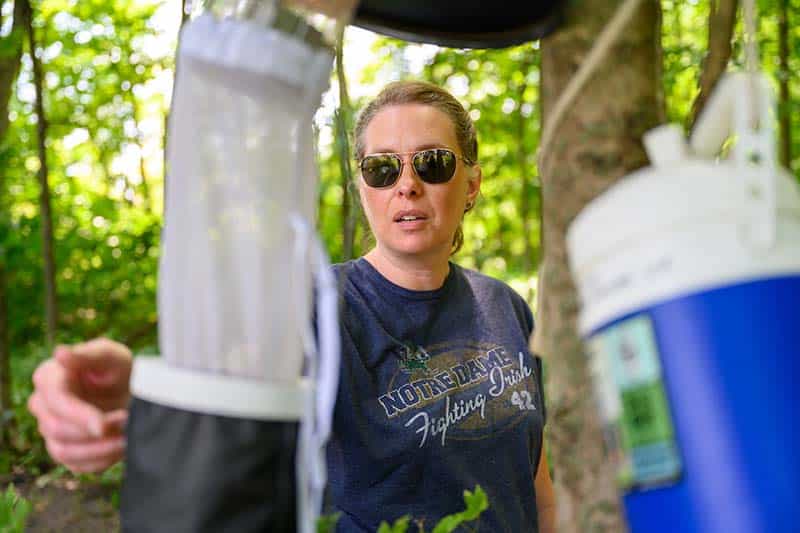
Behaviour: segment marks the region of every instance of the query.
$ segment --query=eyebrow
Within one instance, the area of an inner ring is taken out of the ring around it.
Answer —
[[[453,149],[448,146],[441,143],[425,143],[418,145],[409,152],[416,152],[429,149],[436,148],[444,148]],[[394,149],[388,148],[381,148],[365,152],[368,154],[398,153]]]

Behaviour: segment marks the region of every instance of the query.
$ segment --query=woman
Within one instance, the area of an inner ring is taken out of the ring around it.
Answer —
[[[354,135],[360,171],[358,190],[376,244],[363,258],[335,267],[344,280],[342,373],[328,458],[332,503],[341,512],[338,531],[375,531],[379,522],[410,514],[429,529],[443,516],[463,509],[462,491],[481,485],[489,497],[490,507],[480,518],[475,530],[493,532],[554,531],[554,510],[552,489],[542,444],[544,417],[540,362],[526,350],[534,320],[524,301],[504,284],[451,263],[448,258],[461,246],[461,218],[473,207],[482,183],[474,125],[460,103],[446,91],[425,82],[401,82],[389,85],[362,113]],[[35,372],[36,391],[29,401],[53,457],[76,471],[101,470],[121,458],[130,352],[112,341],[98,340],[71,347],[61,347]]]

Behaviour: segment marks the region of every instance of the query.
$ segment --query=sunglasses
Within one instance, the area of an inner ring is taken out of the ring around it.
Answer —
[[[461,159],[465,164],[472,165],[468,160],[455,154],[451,149],[435,148],[415,152],[374,154],[366,156],[358,163],[363,179],[368,186],[375,188],[385,188],[394,185],[402,173],[404,162],[403,155],[412,155],[411,162],[414,170],[421,180],[430,184],[441,184],[450,180],[456,172],[457,159]]]

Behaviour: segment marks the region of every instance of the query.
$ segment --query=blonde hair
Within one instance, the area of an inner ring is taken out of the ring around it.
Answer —
[[[362,110],[356,123],[354,131],[355,154],[358,161],[365,156],[365,145],[364,134],[367,127],[377,113],[387,107],[406,104],[420,104],[430,106],[443,112],[452,122],[461,154],[470,166],[477,163],[478,147],[476,131],[469,113],[455,97],[441,87],[425,81],[410,80],[390,83]],[[460,223],[454,235],[451,251],[451,255],[457,253],[463,245],[463,230]],[[465,210],[465,214],[473,208],[475,204],[470,203]]]

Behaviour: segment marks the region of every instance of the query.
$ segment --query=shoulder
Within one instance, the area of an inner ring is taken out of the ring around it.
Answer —
[[[364,277],[364,273],[357,266],[358,258],[341,263],[336,263],[331,266],[335,278],[339,283],[340,287],[345,288],[353,283],[358,284],[360,280]]]
[[[354,259],[345,262],[332,264],[331,267],[334,274],[339,275],[347,275],[353,271],[355,267],[356,260]]]
[[[477,304],[493,308],[493,312],[513,312],[529,332],[533,330],[533,316],[529,306],[522,296],[504,282],[471,269],[465,268],[458,265],[454,265],[457,275],[465,281],[465,288],[472,292]]]
[[[462,267],[458,265],[454,265],[457,274],[465,280],[468,287],[479,297],[502,297],[513,301],[515,305],[527,307],[525,300],[513,289],[504,282],[474,270]]]

